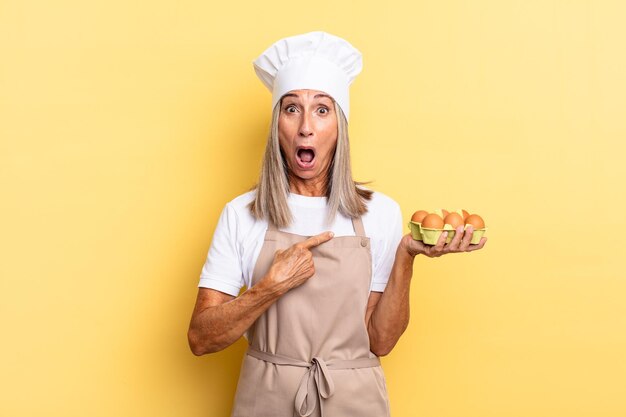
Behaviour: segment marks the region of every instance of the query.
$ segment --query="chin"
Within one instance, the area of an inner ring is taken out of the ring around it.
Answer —
[[[292,170],[292,175],[293,175],[298,178],[304,180],[310,180],[315,178],[320,175],[319,174],[314,172],[308,171],[302,171],[298,170],[296,171]]]

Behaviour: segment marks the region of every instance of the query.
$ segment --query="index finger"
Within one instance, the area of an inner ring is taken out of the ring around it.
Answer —
[[[300,243],[300,247],[301,246],[306,249],[310,249],[328,241],[333,238],[334,234],[333,232],[328,231],[309,238],[306,240]]]

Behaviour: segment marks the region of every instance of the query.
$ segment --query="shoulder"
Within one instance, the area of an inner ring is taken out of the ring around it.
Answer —
[[[256,194],[256,190],[252,190],[245,193],[239,195],[227,202],[224,208],[224,211],[230,214],[235,216],[242,221],[247,222],[253,222],[254,220],[249,208],[249,204],[254,200]]]
[[[387,215],[397,215],[400,211],[400,206],[394,199],[387,195],[383,193],[376,191],[370,190],[365,187],[359,187],[373,192],[372,193],[371,199],[367,202],[368,212],[366,216],[371,213],[377,217]]]
[[[256,191],[252,190],[237,196],[226,203],[223,209],[221,218],[222,222],[228,222],[230,229],[246,230],[254,226],[257,220],[252,215],[249,208],[249,204],[254,200]]]
[[[226,206],[231,209],[238,212],[244,210],[248,210],[248,206],[254,199],[256,195],[256,190],[252,190],[245,193],[239,195],[234,198],[227,203]]]
[[[368,211],[362,216],[366,232],[371,238],[386,240],[395,238],[399,229],[401,232],[402,226],[402,214],[400,206],[393,198],[381,192],[373,191],[372,196],[367,205]]]

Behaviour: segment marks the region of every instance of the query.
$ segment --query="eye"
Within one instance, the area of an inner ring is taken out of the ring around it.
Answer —
[[[327,114],[329,112],[328,108],[324,107],[320,107],[319,112],[321,112],[321,114]]]
[[[292,104],[290,105],[289,105],[285,107],[285,111],[289,113],[294,113],[296,111],[296,107]]]

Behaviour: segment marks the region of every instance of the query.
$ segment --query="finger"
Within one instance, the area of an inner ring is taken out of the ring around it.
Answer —
[[[460,243],[459,249],[463,251],[467,251],[470,245],[473,233],[474,230],[472,225],[468,225],[467,229],[465,231],[461,244]]]
[[[308,258],[307,261],[303,264],[302,269],[304,275],[308,278],[314,275],[315,271],[315,267],[314,262],[312,256],[309,260]]]
[[[434,247],[435,246],[428,245],[424,245],[423,251],[421,253],[426,256],[430,257],[434,257],[433,256],[431,253],[431,252]]]
[[[445,244],[446,238],[447,240],[448,232],[446,231],[444,231],[440,236],[436,244],[433,248],[434,252],[440,252],[442,251]]]
[[[315,236],[311,237],[304,241],[300,243],[300,246],[306,249],[310,249],[314,247],[318,246],[332,239],[334,235],[333,232],[325,232]]]
[[[483,248],[486,243],[487,239],[487,237],[482,237],[479,243],[475,245],[470,245],[468,249],[468,251],[472,251],[477,250]]]
[[[463,226],[459,226],[456,230],[454,236],[450,242],[447,246],[447,250],[451,252],[457,251],[461,242],[461,240],[463,236]]]
[[[432,258],[439,257],[440,255],[440,253],[435,250],[435,246],[430,246],[429,248],[428,246],[428,251],[426,254],[427,256]]]
[[[315,272],[315,267],[312,261],[310,264],[304,265],[301,271],[301,273],[302,277],[307,278],[309,278],[313,276]]]

